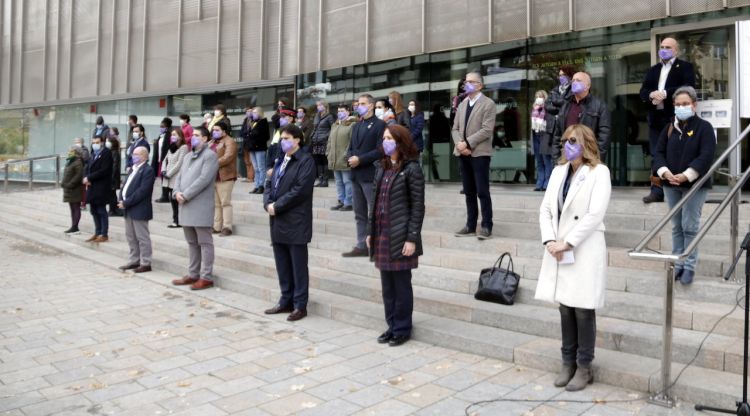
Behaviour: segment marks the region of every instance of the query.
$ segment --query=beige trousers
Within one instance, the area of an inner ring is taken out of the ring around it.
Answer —
[[[213,229],[216,231],[220,231],[226,228],[232,230],[233,211],[231,203],[232,193],[235,181],[220,181],[215,183],[215,208]]]

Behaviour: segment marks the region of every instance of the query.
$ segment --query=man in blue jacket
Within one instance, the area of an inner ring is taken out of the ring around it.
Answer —
[[[342,253],[342,257],[368,257],[369,254],[365,244],[368,216],[368,211],[373,195],[372,189],[375,170],[374,163],[383,157],[382,148],[382,139],[386,127],[386,123],[374,116],[375,99],[369,94],[362,94],[358,100],[357,111],[361,118],[352,128],[350,147],[347,153],[347,161],[352,173],[352,197],[357,233],[357,244],[350,252]]]
[[[136,147],[133,152],[133,169],[128,176],[122,189],[118,205],[119,209],[124,209],[125,230],[129,248],[129,259],[127,264],[119,268],[124,271],[133,269],[135,273],[151,272],[152,245],[149,232],[148,223],[153,217],[151,198],[154,181],[154,171],[148,166],[149,152],[145,147]]]

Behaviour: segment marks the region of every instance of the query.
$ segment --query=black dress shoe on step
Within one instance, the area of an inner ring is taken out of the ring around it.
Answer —
[[[663,197],[659,197],[655,195],[651,194],[647,195],[649,196],[643,197],[643,202],[647,204],[650,203],[659,202],[663,202],[664,200],[664,198]]]
[[[300,320],[307,316],[307,311],[303,309],[301,310],[295,310],[287,317],[287,321],[293,322],[296,321]]]
[[[476,231],[472,230],[467,227],[463,227],[462,229],[454,233],[454,236],[459,237],[463,237],[476,236]]]
[[[410,335],[406,335],[396,336],[394,335],[388,342],[389,346],[393,347],[398,346],[399,346],[405,343],[410,339]]]
[[[285,313],[289,313],[293,311],[293,308],[290,306],[286,307],[282,307],[282,306],[277,304],[273,307],[264,311],[265,314],[274,314]]]
[[[340,210],[343,206],[344,208],[344,204],[339,202],[338,204],[330,207],[331,212],[332,211],[335,211]]]
[[[385,332],[382,334],[377,338],[377,342],[380,344],[384,344],[389,342],[393,337],[393,335],[392,334],[388,332]]]
[[[369,257],[369,253],[367,249],[359,248],[355,247],[349,252],[342,253],[342,257]]]

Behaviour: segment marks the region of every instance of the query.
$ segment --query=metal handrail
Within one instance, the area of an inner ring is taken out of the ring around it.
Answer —
[[[26,163],[32,161],[46,159],[51,159],[57,157],[61,156],[60,155],[54,154],[53,155],[41,156],[34,157],[21,159],[9,160],[4,161],[0,161],[0,164],[15,164]]]
[[[735,245],[737,224],[736,207],[737,195],[746,181],[750,178],[750,167],[738,178],[730,177],[730,182],[737,180],[715,210],[701,227],[693,240],[681,254],[665,254],[657,251],[648,253],[642,252],[647,245],[669,222],[718,169],[721,165],[740,144],[750,132],[749,125],[711,166],[707,173],[696,182],[687,193],[651,230],[628,254],[630,258],[657,261],[664,261],[669,264],[666,274],[666,292],[664,298],[664,317],[662,347],[661,372],[662,389],[650,398],[650,402],[671,408],[674,404],[674,400],[669,392],[671,386],[672,342],[675,262],[683,259],[692,253],[718,219],[728,205],[734,201],[732,216],[732,244]]]
[[[9,192],[10,172],[9,165],[25,164],[28,163],[29,165],[28,190],[33,190],[34,174],[34,162],[40,160],[54,159],[55,163],[54,181],[54,185],[56,188],[60,186],[60,168],[61,164],[60,161],[61,155],[49,155],[45,156],[40,156],[16,160],[4,161],[0,163],[4,176],[3,181],[3,192]]]
[[[708,230],[718,218],[717,209],[700,229],[693,241],[684,252],[679,255],[656,253],[641,253],[648,243],[662,230],[690,199],[707,181],[711,179],[712,174],[719,169],[725,159],[727,159],[735,148],[740,145],[743,140],[750,132],[750,126],[747,126],[740,135],[722,154],[714,163],[705,175],[702,176],[697,182],[693,184],[690,190],[652,229],[636,246],[635,248],[628,253],[630,257],[656,261],[661,260],[670,260],[675,261],[687,257],[695,248],[700,242]],[[726,206],[725,202],[730,200],[738,191],[744,181],[739,181],[740,187],[735,185],[719,206],[722,211]],[[746,178],[748,172],[746,171],[741,178]]]

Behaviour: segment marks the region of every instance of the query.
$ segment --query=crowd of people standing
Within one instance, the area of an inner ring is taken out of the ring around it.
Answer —
[[[169,116],[161,120],[159,134],[150,144],[136,115],[130,115],[128,141],[124,148],[126,180],[121,180],[119,132],[98,117],[89,150],[79,138],[70,149],[62,182],[64,202],[69,203],[72,223],[67,233],[78,233],[82,205],[89,204],[96,231],[87,241],[99,243],[108,242],[109,215],[124,215],[126,237],[130,248],[129,259],[120,269],[150,272],[152,253],[148,224],[153,217],[151,194],[158,178],[162,195],[154,202],[170,202],[172,210],[171,228],[182,228],[189,253],[188,273],[171,283],[199,290],[213,287],[214,235],[233,236],[232,194],[238,177],[238,159],[243,161],[253,188],[249,193],[262,195],[262,207],[269,216],[270,237],[280,289],[280,298],[265,314],[287,313],[289,322],[305,318],[309,299],[308,247],[313,235],[313,190],[335,180],[337,201],[330,210],[352,211],[356,228],[353,247],[342,257],[369,257],[379,271],[387,328],[376,341],[397,347],[410,339],[412,328],[413,294],[410,280],[423,252],[421,232],[425,211],[425,182],[422,167],[424,117],[417,100],[405,101],[396,90],[381,100],[364,93],[353,103],[334,106],[319,99],[312,110],[290,106],[287,98],[280,98],[270,119],[260,106],[247,106],[239,131],[240,145],[235,140],[226,108],[220,104],[204,116],[201,126],[191,126],[189,114],[180,115],[181,125],[174,127]],[[611,192],[610,171],[604,163],[610,140],[610,117],[605,102],[591,94],[590,74],[563,65],[558,72],[558,83],[551,91],[536,91],[530,121],[537,171],[536,191],[545,191],[539,217],[544,254],[535,297],[559,304],[562,338],[562,369],[554,384],[575,392],[593,381],[591,367],[596,336],[595,309],[603,307],[606,284],[607,254],[603,222]],[[671,208],[684,196],[696,180],[707,173],[717,143],[710,124],[696,116],[697,95],[687,76],[676,82],[669,69],[689,66],[675,59],[680,46],[669,37],[661,43],[660,62],[648,74],[640,94],[654,106],[652,128],[656,137],[652,147],[654,186],[648,202],[655,202],[664,194]],[[483,74],[473,70],[462,79],[451,107],[450,132],[461,173],[467,214],[464,226],[454,236],[492,239],[493,225],[490,173],[497,103],[486,94]],[[673,222],[673,250],[680,253],[695,236],[709,180]],[[676,266],[676,278],[686,285],[693,281],[697,255],[696,251]]]

